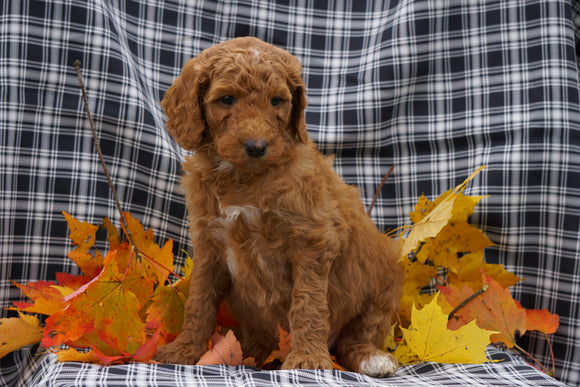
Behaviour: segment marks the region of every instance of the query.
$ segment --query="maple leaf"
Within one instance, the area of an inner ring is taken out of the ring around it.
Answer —
[[[279,364],[283,363],[290,352],[292,347],[291,342],[291,334],[285,330],[278,324],[279,339],[278,348],[271,353],[267,358],[262,365],[263,368],[269,369],[271,364]],[[337,363],[335,355],[331,355],[331,360],[333,369],[342,371],[346,370],[341,365]]]
[[[22,302],[13,302],[15,307],[7,308],[9,310],[15,310],[24,312],[51,315],[61,310],[66,307],[65,297],[72,293],[91,280],[84,276],[76,276],[64,273],[56,273],[57,283],[46,281],[29,282],[25,285],[19,284],[13,281],[10,281],[24,293],[34,303]]]
[[[403,341],[394,353],[399,360],[405,363],[411,362],[414,360],[422,362],[459,363],[480,363],[488,361],[485,352],[486,347],[489,343],[490,335],[496,332],[479,328],[474,321],[456,330],[447,330],[448,314],[443,313],[437,302],[439,293],[431,302],[418,311],[414,306],[411,317],[411,325],[407,328],[400,328],[403,332]]]
[[[532,310],[526,309],[526,330],[533,330],[545,333],[546,334],[552,334],[556,332],[559,326],[559,316],[556,314],[551,314],[547,309],[541,310]]]
[[[191,257],[187,257],[182,268],[183,277],[174,282],[172,286],[187,296],[189,293],[189,288],[191,279],[191,275],[193,268],[193,261]]]
[[[516,340],[516,332],[525,333],[526,329],[526,313],[524,309],[514,301],[508,289],[505,289],[482,271],[483,284],[488,286],[487,290],[474,300],[463,307],[455,313],[456,319],[451,319],[449,323],[450,328],[458,327],[477,319],[477,323],[481,328],[492,330],[498,332],[491,337],[492,342],[500,341],[510,348],[514,347]],[[474,293],[472,289],[465,285],[460,289],[453,286],[438,287],[447,302],[453,307],[457,306]]]
[[[27,345],[37,343],[41,340],[43,330],[37,317],[20,313],[18,318],[4,318],[0,319],[0,358],[13,351]]]
[[[431,300],[431,296],[427,294],[422,294],[420,291],[430,283],[432,277],[437,274],[437,268],[433,266],[424,264],[418,261],[411,262],[408,257],[403,257],[402,262],[405,271],[404,275],[403,290],[400,302],[399,317],[404,324],[408,324],[410,321],[412,307],[415,303],[420,308]]]
[[[414,223],[409,234],[403,241],[401,248],[401,257],[407,256],[410,252],[416,249],[420,242],[437,235],[462,208],[463,203],[454,211],[455,202],[470,181],[486,167],[482,166],[472,173],[463,183],[459,185],[452,191],[448,191],[440,196],[434,203],[430,203],[423,195],[414,211],[410,216]]]
[[[385,351],[392,352],[397,346],[397,341],[396,328],[398,327],[398,323],[394,323],[391,327],[391,328],[386,338],[383,346],[383,350]]]
[[[241,346],[234,334],[230,329],[224,337],[216,333],[210,337],[211,347],[200,359],[196,365],[226,364],[232,366],[243,365],[243,358]]]
[[[264,364],[270,363],[278,359],[282,364],[291,350],[291,338],[290,333],[287,332],[278,324],[279,339],[278,348],[271,353],[264,362]]]
[[[85,276],[79,275],[74,275],[67,273],[56,273],[56,281],[59,286],[57,286],[58,289],[65,289],[76,290],[87,283],[90,282],[91,278]],[[61,294],[63,291],[61,290]]]
[[[89,321],[83,320],[84,312],[81,310],[76,311],[71,308],[67,308],[52,315],[46,319],[45,323],[44,332],[42,338],[42,345],[46,348],[56,347],[62,344],[70,345],[90,332],[92,325]]]
[[[103,262],[103,257],[100,252],[96,251],[94,256],[89,252],[94,246],[98,227],[85,222],[78,221],[67,213],[63,211],[63,214],[68,224],[70,231],[69,237],[77,248],[68,253],[68,257],[76,263],[83,272],[89,277],[96,277],[102,268]]]
[[[143,362],[148,363],[155,364],[159,363],[154,360],[152,360],[157,351],[157,348],[161,345],[167,343],[166,339],[162,336],[159,330],[153,334],[151,338],[140,347],[135,353],[135,354],[130,356],[128,360],[139,362]]]
[[[109,245],[109,250],[116,250],[122,244],[121,239],[119,233],[117,229],[113,224],[108,217],[105,217],[101,225],[102,228],[107,231],[107,237]]]
[[[447,280],[448,284],[461,284],[469,286],[472,290],[477,290],[483,287],[483,283],[481,273],[482,270],[500,284],[502,287],[507,288],[514,285],[521,280],[521,278],[506,270],[502,264],[489,264],[484,261],[484,257],[483,250],[479,250],[465,255],[459,259],[459,265],[460,269],[455,272],[449,272]]]
[[[116,281],[121,282],[125,288],[130,289],[137,297],[141,306],[145,306],[154,292],[155,286],[157,282],[157,277],[152,276],[150,269],[138,255],[132,246],[125,242],[120,245],[117,250],[113,251],[115,254],[108,253],[106,260],[106,265],[109,269],[108,273],[113,274]]]
[[[129,231],[134,244],[145,257],[143,264],[144,274],[148,277],[154,278],[157,283],[164,283],[170,273],[170,269],[173,265],[173,241],[169,239],[161,249],[154,241],[154,234],[152,229],[144,230],[140,222],[128,213],[124,213]]]
[[[175,337],[181,328],[185,295],[175,294],[178,299],[172,298],[172,289],[160,285],[155,293],[156,286],[164,283],[169,272],[167,268],[173,266],[172,242],[168,240],[162,248],[155,244],[152,229],[145,231],[139,222],[126,212],[127,227],[134,245],[121,241],[117,232],[106,218],[103,222],[103,227],[107,230],[109,243],[112,248],[102,262],[102,267],[97,276],[79,285],[76,290],[69,289],[64,301],[68,303],[65,308],[47,318],[43,343],[47,347],[57,346],[63,343],[77,348],[91,348],[91,353],[105,364],[124,362],[131,360],[146,361],[152,358],[158,346]],[[170,307],[161,312],[160,305],[173,305],[180,304],[177,310]],[[86,227],[85,232],[94,233],[94,227]],[[67,282],[71,283],[74,278],[67,278]],[[82,235],[74,235],[78,239],[82,239]]]
[[[142,305],[139,299],[123,282],[125,274],[119,273],[116,259],[117,251],[110,251],[107,255],[103,269],[98,277],[70,295],[69,302],[66,308],[52,315],[46,321],[45,334],[43,345],[47,348],[64,344],[79,347],[91,347],[104,362],[109,362],[111,357],[128,356],[135,353],[146,341],[145,326],[138,314]]]
[[[152,301],[147,310],[147,328],[152,331],[159,332],[163,340],[163,344],[173,341],[181,331],[183,323],[183,317],[185,304],[187,296],[172,285],[167,285],[157,288],[152,298]]]
[[[458,272],[461,265],[458,255],[460,253],[477,251],[493,245],[489,239],[478,229],[468,224],[465,220],[458,222],[452,221],[441,229],[435,238],[430,238],[425,242],[416,256],[419,262],[424,263],[428,260],[432,262],[433,265],[448,268],[452,272]]]
[[[45,315],[50,315],[63,309],[65,305],[61,291],[55,286],[56,284],[52,282],[44,281],[30,282],[24,285],[11,281],[18,288],[29,298],[34,301],[33,303],[15,302],[13,303],[17,308],[7,308],[14,310],[19,310],[23,312],[44,314]]]
[[[91,350],[86,352],[80,351],[73,348],[69,348],[58,351],[56,355],[59,362],[63,362],[67,361],[72,362],[79,362],[100,363],[101,359],[96,355],[94,351]]]

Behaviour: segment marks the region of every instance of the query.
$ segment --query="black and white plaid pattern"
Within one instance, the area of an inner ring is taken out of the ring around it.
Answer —
[[[446,1],[324,1],[304,0],[250,1],[140,1],[66,0],[58,1],[6,0],[0,6],[0,307],[24,298],[9,281],[53,280],[56,272],[77,270],[65,255],[71,248],[61,211],[96,224],[106,215],[118,224],[118,216],[94,150],[72,62],[81,59],[89,100],[103,149],[124,209],[155,230],[158,242],[173,238],[178,263],[190,248],[183,197],[177,186],[184,153],[164,131],[164,117],[158,103],[187,60],[204,48],[235,36],[253,35],[288,49],[303,62],[309,104],[306,114],[309,131],[324,152],[337,154],[336,169],[349,183],[358,185],[367,206],[386,170],[396,165],[373,212],[373,219],[382,230],[408,223],[408,212],[422,192],[431,198],[456,185],[481,164],[489,166],[469,187],[469,194],[492,195],[478,206],[471,222],[483,229],[496,245],[486,252],[488,262],[499,262],[526,280],[511,290],[526,308],[546,308],[561,316],[561,327],[551,340],[556,358],[556,377],[569,385],[580,384],[580,119],[578,78],[571,4],[565,0]],[[11,354],[1,361],[0,383],[9,385],[31,370],[29,348]],[[545,364],[551,364],[545,338],[532,334],[519,342]],[[471,367],[422,365],[443,370],[439,384],[456,384]],[[131,365],[126,367],[134,377],[162,375],[162,371],[185,369]],[[497,364],[477,366],[481,377],[506,381],[507,373]],[[71,372],[69,365],[54,365],[47,360],[35,377]],[[523,365],[508,369],[513,378],[525,378],[532,371]],[[315,373],[319,385],[328,373]],[[288,373],[290,382],[302,374]],[[226,372],[214,367],[206,372]],[[90,370],[82,365],[77,372]]]
[[[488,351],[488,358],[498,361],[491,372],[489,364],[482,365],[425,363],[400,368],[393,377],[385,379],[372,378],[358,373],[321,370],[264,371],[247,367],[213,366],[151,365],[136,363],[126,365],[106,367],[83,363],[57,363],[54,355],[43,356],[40,365],[41,372],[36,372],[33,378],[26,382],[33,386],[108,386],[112,385],[121,386],[163,387],[208,385],[239,387],[278,386],[282,387],[299,386],[384,386],[415,387],[419,385],[438,386],[520,386],[524,387],[537,386],[566,386],[564,384],[531,367],[513,354],[490,347]]]

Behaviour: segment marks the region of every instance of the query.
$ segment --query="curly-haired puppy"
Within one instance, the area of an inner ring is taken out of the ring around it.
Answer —
[[[304,118],[306,100],[300,62],[286,51],[253,38],[237,38],[212,47],[186,63],[180,76],[167,92],[162,104],[168,118],[167,129],[180,145],[195,152],[182,164],[185,172],[182,184],[185,189],[194,251],[194,260],[189,297],[186,304],[183,330],[174,342],[159,348],[156,358],[164,362],[195,364],[208,347],[208,339],[215,329],[217,309],[223,300],[241,325],[243,354],[262,362],[278,344],[278,324],[291,333],[292,349],[282,367],[326,369],[332,368],[330,352],[336,354],[338,362],[348,369],[374,376],[385,376],[395,373],[397,362],[393,356],[380,350],[390,326],[392,313],[398,309],[403,273],[397,261],[398,244],[379,232],[366,214],[357,189],[347,185],[331,168],[331,160],[321,155],[307,133]]]

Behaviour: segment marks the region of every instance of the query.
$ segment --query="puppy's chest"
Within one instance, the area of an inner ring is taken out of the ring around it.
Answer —
[[[257,281],[262,283],[272,281],[288,279],[290,275],[289,259],[288,254],[289,240],[279,217],[271,211],[265,211],[253,206],[244,206],[228,205],[220,207],[221,215],[213,223],[215,233],[223,244],[224,248],[224,259],[234,283],[241,281],[247,283]]]

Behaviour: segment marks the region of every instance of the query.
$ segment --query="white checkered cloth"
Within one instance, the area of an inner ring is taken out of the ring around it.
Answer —
[[[513,354],[489,346],[488,357],[499,362],[492,364],[452,364],[424,363],[400,368],[394,376],[385,379],[373,378],[358,373],[337,371],[315,370],[265,371],[250,367],[161,365],[150,365],[139,363],[106,367],[84,363],[57,363],[55,355],[43,356],[40,365],[40,370],[35,373],[33,378],[25,382],[30,386],[125,386],[160,387],[189,386],[230,386],[235,387],[278,386],[282,387],[299,386],[385,386],[416,387],[421,385],[436,386],[566,386],[532,367]]]
[[[457,184],[482,164],[488,166],[469,187],[469,195],[492,195],[478,205],[471,223],[483,229],[496,245],[486,252],[488,262],[501,263],[525,280],[511,291],[526,308],[547,309],[560,315],[561,326],[551,339],[555,354],[556,378],[570,385],[580,384],[580,112],[574,24],[580,7],[565,0],[439,1],[278,0],[274,1],[144,1],[62,0],[58,1],[4,0],[0,6],[0,308],[25,298],[9,281],[54,280],[56,272],[78,272],[65,253],[71,249],[62,209],[79,219],[96,223],[107,215],[118,225],[118,216],[94,149],[72,61],[81,59],[90,102],[105,155],[124,208],[155,231],[158,242],[173,238],[178,262],[183,262],[183,248],[191,251],[183,195],[177,189],[183,152],[165,131],[159,102],[187,59],[211,45],[236,36],[252,35],[288,49],[303,62],[309,104],[306,114],[309,132],[325,153],[336,153],[336,168],[346,181],[359,187],[368,206],[380,180],[391,165],[396,166],[373,212],[373,219],[382,230],[408,223],[408,213],[422,192],[432,198]],[[264,372],[241,368],[131,365],[96,369],[89,365],[54,364],[51,358],[33,359],[29,347],[12,353],[0,361],[0,384],[11,385],[27,374],[43,385],[85,385],[99,377],[111,384],[179,385],[178,379],[221,384],[231,382],[294,384],[345,384],[370,383],[356,374],[336,372]],[[400,370],[394,379],[402,385],[443,384],[555,383],[511,356],[509,362],[474,366],[425,364]],[[544,364],[552,363],[543,335],[526,335],[518,342]]]

